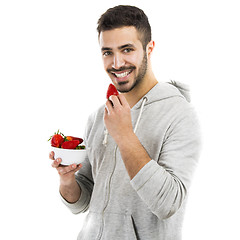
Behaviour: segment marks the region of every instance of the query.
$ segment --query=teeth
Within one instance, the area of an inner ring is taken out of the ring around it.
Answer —
[[[117,78],[122,78],[126,76],[131,72],[129,70],[128,72],[124,72],[119,74],[117,73],[113,73],[115,74]]]

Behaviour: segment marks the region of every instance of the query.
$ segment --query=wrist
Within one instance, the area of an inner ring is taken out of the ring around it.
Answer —
[[[68,176],[68,178],[60,177],[60,185],[64,187],[69,187],[75,184],[76,184],[75,174],[74,176],[73,174],[73,176],[69,178]]]
[[[135,133],[134,132],[132,133],[122,137],[118,142],[118,147],[121,154],[122,159],[124,163],[130,179],[133,179],[135,175],[139,172],[142,167],[148,163],[151,159],[144,147],[142,145]]]
[[[81,193],[81,189],[79,185],[76,180],[71,181],[73,182],[67,181],[69,182],[64,181],[61,183],[60,184],[59,191],[62,197],[69,203],[74,203],[78,201],[80,197]]]
[[[115,139],[115,140],[117,144],[120,149],[123,148],[128,147],[136,142],[138,139],[134,132],[133,131],[129,131],[128,133],[120,135],[119,137]]]

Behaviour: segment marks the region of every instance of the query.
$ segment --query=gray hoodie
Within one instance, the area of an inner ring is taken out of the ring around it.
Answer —
[[[194,111],[190,103],[188,91],[185,85],[180,85],[174,81],[170,83],[157,83],[131,110],[132,122],[135,133],[152,160],[143,167],[131,181],[129,177],[116,144],[105,130],[103,118],[104,106],[90,116],[86,130],[85,141],[88,152],[88,156],[83,163],[83,167],[76,173],[76,179],[82,190],[80,199],[73,205],[61,198],[74,214],[89,211],[82,229],[78,236],[78,240],[137,240],[180,240],[185,204],[193,173],[198,160],[200,149],[200,136],[198,122]]]

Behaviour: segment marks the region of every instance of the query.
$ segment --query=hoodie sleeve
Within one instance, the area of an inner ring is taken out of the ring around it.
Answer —
[[[192,175],[199,157],[200,147],[200,138],[199,127],[197,119],[193,109],[188,108],[177,117],[167,130],[165,140],[162,146],[158,159],[153,159],[142,168],[135,177],[131,180],[131,184],[141,198],[158,218],[163,219],[170,217],[180,208],[185,198],[191,182]]]

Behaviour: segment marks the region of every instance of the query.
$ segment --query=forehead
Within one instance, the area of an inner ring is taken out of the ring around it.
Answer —
[[[131,26],[130,27],[126,27],[118,28],[111,30],[104,31],[100,33],[99,38],[99,43],[101,48],[104,47],[111,48],[113,49],[126,44],[131,44],[137,47],[141,46],[142,45],[140,40],[139,39],[138,33],[135,27]]]

